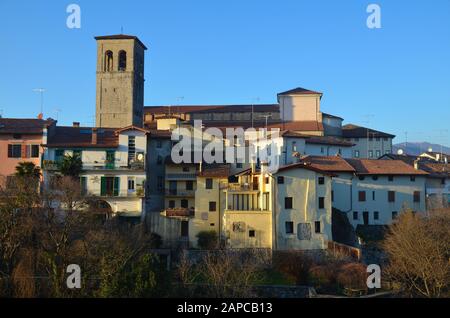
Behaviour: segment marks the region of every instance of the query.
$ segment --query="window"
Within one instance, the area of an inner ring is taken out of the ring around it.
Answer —
[[[127,66],[127,55],[126,51],[123,51],[123,50],[119,52],[119,56],[118,71],[125,71]]]
[[[213,179],[209,178],[207,178],[205,182],[205,188],[208,189],[213,189]]]
[[[188,236],[189,222],[187,221],[182,221],[181,224],[181,236],[184,237],[188,237],[189,235]]]
[[[393,211],[392,214],[392,220],[395,220],[398,216],[398,212],[397,211]]]
[[[285,209],[292,209],[293,207],[293,198],[291,197],[285,197]]]
[[[388,177],[388,181],[393,182],[394,180],[394,176],[390,175]]]
[[[193,190],[193,181],[186,181],[186,190],[190,191]]]
[[[359,158],[360,157],[360,153],[359,150],[355,150],[354,152],[354,156],[355,158]]]
[[[135,180],[131,178],[129,179],[128,180],[128,190],[135,190]]]
[[[373,150],[369,150],[369,158],[373,158]]]
[[[216,202],[214,201],[210,201],[209,204],[209,211],[211,212],[215,212],[216,210]]]
[[[237,169],[241,169],[243,166],[243,164],[241,163],[236,163],[236,167]]]
[[[321,223],[320,221],[316,221],[315,224],[315,233],[321,233]]]
[[[20,158],[21,156],[21,145],[15,145],[9,144],[8,147],[8,157],[11,158]]]
[[[363,181],[364,179],[365,181],[365,177],[363,176],[359,176],[359,180]]]
[[[372,191],[372,200],[375,201],[375,196],[376,198],[375,194],[375,191]]]
[[[295,152],[297,151],[296,142],[294,142],[296,141],[292,142],[292,151]]]
[[[181,207],[184,208],[188,208],[188,200],[186,199],[182,199],[181,202]]]
[[[101,196],[118,196],[119,194],[120,181],[120,177],[101,177]]]
[[[112,51],[109,51],[109,50],[105,52],[104,70],[105,72],[109,72],[112,71],[113,65],[113,55]]]
[[[359,191],[358,194],[358,198],[359,202],[365,202],[366,200],[366,192],[364,191]]]
[[[318,183],[319,185],[323,185],[325,182],[325,178],[323,177],[319,177],[318,179]]]
[[[388,141],[388,138],[384,137],[383,139],[384,141]]]
[[[286,234],[293,234],[293,229],[294,223],[290,221],[286,221],[288,222],[285,222],[285,228]]]
[[[174,200],[170,200],[169,203],[169,208],[175,208],[175,201]]]
[[[324,147],[321,147],[321,153],[324,153]]]
[[[353,212],[353,220],[358,220],[358,212],[354,211],[356,212]]]
[[[265,184],[269,184],[269,177],[265,177]]]
[[[157,149],[162,148],[162,141],[161,140],[157,140],[156,143],[156,148],[159,148]]]
[[[39,145],[31,145],[30,148],[31,148],[30,151],[30,157],[33,158],[38,158],[39,156]]]
[[[376,156],[377,158],[381,157],[381,151],[380,150],[376,150]]]
[[[280,184],[284,184],[284,176],[278,176],[277,179],[277,183]]]
[[[379,220],[379,213],[380,212],[376,211],[374,213],[374,220]]]
[[[378,180],[378,176],[372,176],[372,178],[375,182],[376,181]]]
[[[415,182],[415,176],[410,176],[410,180],[411,182]]]
[[[419,203],[420,201],[420,193],[421,195],[420,191],[414,191],[413,198],[414,196],[414,202]]]
[[[334,192],[332,189],[331,194],[331,201],[334,202]]]
[[[395,202],[395,191],[388,191],[388,202]]]
[[[249,230],[249,237],[255,237],[256,236],[255,233],[256,235],[255,230]]]
[[[322,197],[319,197],[319,209],[323,209],[325,208],[325,204],[324,199],[326,198]]]

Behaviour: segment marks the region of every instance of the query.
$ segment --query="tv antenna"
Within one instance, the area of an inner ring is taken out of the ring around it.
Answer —
[[[258,97],[256,97],[252,99],[251,112],[251,118],[252,124],[252,128],[254,128],[254,106],[255,102],[258,103],[259,103],[260,98]]]
[[[44,92],[47,90],[44,88],[36,88],[32,90],[35,92],[40,93],[40,113],[43,114],[43,110],[44,96]]]

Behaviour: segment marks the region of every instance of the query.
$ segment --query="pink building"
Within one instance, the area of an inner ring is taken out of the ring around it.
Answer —
[[[38,166],[41,166],[42,155],[44,150],[42,145],[46,143],[47,128],[57,123],[53,120],[33,119],[22,119],[0,118],[0,185],[4,185],[8,177],[15,173],[15,168],[19,162],[29,161],[34,163]]]

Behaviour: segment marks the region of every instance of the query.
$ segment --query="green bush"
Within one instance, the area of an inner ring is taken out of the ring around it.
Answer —
[[[196,236],[198,240],[198,246],[200,249],[209,250],[217,248],[218,240],[218,239],[217,235],[215,231],[201,231],[203,232],[199,232]]]

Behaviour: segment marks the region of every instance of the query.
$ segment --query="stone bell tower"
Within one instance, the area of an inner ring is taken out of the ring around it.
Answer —
[[[97,60],[96,83],[96,127],[115,128],[120,128],[132,125],[140,127],[143,125],[144,83],[144,60],[146,47],[136,36],[124,35],[101,36],[95,37],[97,41]]]

